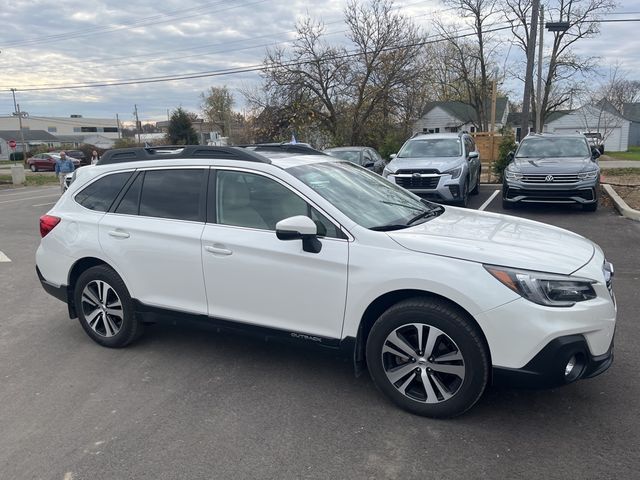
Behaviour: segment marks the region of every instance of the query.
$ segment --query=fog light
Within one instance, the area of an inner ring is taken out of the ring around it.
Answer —
[[[576,356],[572,356],[568,362],[565,368],[565,377],[569,377],[574,370],[576,366],[577,362]]]

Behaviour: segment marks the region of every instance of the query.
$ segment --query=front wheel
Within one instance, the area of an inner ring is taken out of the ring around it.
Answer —
[[[479,193],[479,188],[481,180],[482,168],[479,168],[477,178],[476,183],[474,187],[471,191],[470,193],[473,195],[478,195]]]
[[[383,313],[373,326],[367,340],[366,357],[369,371],[377,387],[391,400],[400,407],[412,413],[435,418],[445,418],[460,415],[473,406],[483,393],[488,381],[490,368],[488,354],[479,332],[463,314],[444,302],[427,298],[415,298],[400,302]]]
[[[37,166],[36,168],[35,164],[31,164],[30,166],[30,170],[35,173],[36,171],[37,173]]]
[[[74,296],[75,305],[81,325],[87,334],[97,343],[106,347],[117,348],[126,346],[138,337],[142,332],[142,323],[136,318],[131,297],[123,281],[115,271],[104,265],[99,265],[88,269],[80,275],[75,285]]]

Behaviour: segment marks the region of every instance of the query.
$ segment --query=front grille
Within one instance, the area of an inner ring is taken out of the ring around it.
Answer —
[[[569,190],[559,190],[555,189],[543,190],[518,189],[514,188],[509,188],[507,192],[507,198],[514,198],[523,196],[542,200],[542,199],[550,201],[565,201],[574,198],[581,198],[588,201],[591,201],[595,199],[593,189]]]
[[[577,174],[523,174],[522,182],[525,183],[577,183],[579,179]]]
[[[395,178],[396,184],[404,188],[409,189],[436,189],[438,185],[440,177],[439,176],[431,177],[402,177],[396,176]]]

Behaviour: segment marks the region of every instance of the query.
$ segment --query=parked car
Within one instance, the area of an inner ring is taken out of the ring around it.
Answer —
[[[88,159],[83,151],[79,150],[65,150],[66,155],[79,160],[81,166],[85,166],[90,164],[90,159]]]
[[[70,317],[77,318],[90,339],[105,347],[123,347],[140,336],[147,320],[199,320],[220,328],[234,328],[312,346],[340,349],[352,359],[357,372],[367,368],[379,389],[400,407],[422,416],[447,417],[460,414],[473,406],[490,382],[555,387],[600,374],[612,364],[616,306],[611,281],[613,270],[598,245],[571,232],[530,220],[433,204],[355,164],[325,155],[265,156],[243,148],[190,146],[173,151],[137,148],[108,151],[96,167],[81,168],[66,194],[40,220],[41,241],[36,254],[36,270],[44,290],[67,303]]]
[[[581,132],[586,137],[590,147],[598,150],[601,155],[605,153],[605,148],[603,136],[601,132]]]
[[[27,159],[27,166],[32,172],[45,171],[55,171],[55,163],[61,156],[57,153],[42,153],[33,156]],[[73,162],[75,167],[77,168],[80,166],[80,162],[78,159],[68,156]]]
[[[385,168],[382,176],[420,196],[436,201],[453,203],[466,208],[469,194],[478,194],[481,174],[481,161],[473,138],[465,132],[458,133],[417,134],[405,142],[397,155],[392,155],[392,160]]]
[[[508,209],[519,203],[572,203],[582,205],[583,210],[594,211],[598,208],[600,170],[597,159],[600,155],[597,149],[591,148],[583,135],[530,134],[522,140],[515,153],[510,153],[511,162],[506,166],[502,190],[502,200],[503,208]]]
[[[351,147],[336,147],[323,150],[325,153],[338,158],[343,159],[364,167],[381,175],[387,162],[385,162],[380,154],[374,149],[370,147],[356,146]]]

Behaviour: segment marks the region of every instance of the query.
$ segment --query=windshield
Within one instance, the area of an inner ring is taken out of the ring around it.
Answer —
[[[342,150],[338,151],[331,151],[325,152],[330,155],[350,162],[360,164],[360,151],[356,150]]]
[[[589,157],[591,153],[586,141],[582,138],[573,138],[569,137],[561,138],[540,137],[536,138],[525,138],[522,142],[515,157],[528,158],[534,157],[538,158],[555,157]]]
[[[287,169],[288,172],[316,191],[320,195],[331,203],[349,218],[364,227],[376,230],[395,230],[425,221],[442,213],[445,209],[438,205],[425,201],[378,175],[348,162],[326,162],[295,166]]]
[[[434,138],[432,139],[422,139],[410,140],[403,146],[398,155],[399,158],[418,157],[456,157],[461,156],[461,143],[459,138]]]

